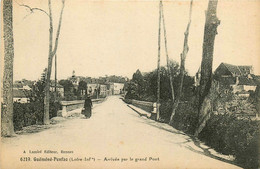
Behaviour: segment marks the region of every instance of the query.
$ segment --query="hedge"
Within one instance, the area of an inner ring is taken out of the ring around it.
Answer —
[[[259,150],[260,128],[260,121],[252,120],[249,118],[241,117],[237,117],[236,114],[214,114],[212,113],[210,118],[207,122],[205,127],[199,135],[199,139],[205,143],[205,144],[214,149],[218,152],[227,155],[233,155],[235,158],[235,162],[240,166],[247,169],[255,169],[259,168]],[[192,104],[188,103],[183,103],[178,105],[179,106],[174,117],[173,127],[184,132],[189,134],[193,134],[197,126],[198,115],[194,108]],[[171,102],[162,102],[160,109],[160,115],[163,121],[168,124],[171,112]]]
[[[14,109],[13,107],[14,113],[13,121],[14,123],[14,127],[15,131],[20,130],[24,127],[37,124],[43,124],[43,117],[44,107],[43,103],[37,102],[26,103],[22,103],[14,102]],[[50,118],[58,116],[57,115],[57,111],[62,108],[59,102],[51,102],[50,105],[50,115],[49,113]]]
[[[200,134],[199,139],[205,142],[209,146],[213,148],[217,151],[227,155],[234,155],[236,163],[245,168],[252,169],[259,168],[259,149],[260,127],[260,122],[251,120],[247,118],[238,118],[232,114],[223,114],[225,115],[217,114],[213,114]]]

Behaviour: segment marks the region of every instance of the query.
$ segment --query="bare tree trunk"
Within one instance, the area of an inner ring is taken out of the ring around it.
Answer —
[[[49,52],[48,61],[47,76],[45,89],[44,106],[44,124],[50,124],[49,117],[49,111],[50,93],[50,80],[52,69],[52,62],[53,58],[56,53],[58,45],[58,43],[60,32],[61,25],[62,19],[63,10],[65,5],[65,0],[62,0],[62,8],[60,14],[59,22],[57,30],[56,39],[55,38],[54,50],[53,47],[53,26],[52,13],[51,0],[48,1],[49,11],[50,26],[49,31]]]
[[[158,39],[158,54],[157,69],[157,77],[158,75],[157,80],[157,97],[156,112],[156,120],[159,120],[159,114],[160,98],[160,70],[161,72],[160,63],[160,52],[161,42],[160,44],[161,40],[161,13],[162,5],[162,1],[160,0],[159,7],[159,24]]]
[[[185,70],[185,63],[187,54],[189,50],[188,42],[189,30],[191,22],[192,7],[193,1],[194,0],[191,0],[190,5],[189,18],[189,22],[187,26],[186,30],[184,34],[185,35],[184,42],[183,50],[180,56],[181,60],[180,71],[180,84],[178,90],[177,95],[175,100],[173,100],[174,102],[172,110],[172,112],[169,123],[171,125],[173,124],[173,120],[176,110],[178,107],[180,101],[181,95],[182,97],[183,82]],[[174,99],[174,96],[173,97]]]
[[[256,88],[255,92],[255,96],[256,108],[257,112],[256,113],[256,118],[259,118],[260,116],[260,87],[259,84]]]
[[[13,29],[13,12],[12,0],[3,0],[3,11],[4,43],[4,66],[3,87],[3,111],[1,115],[1,136],[9,137],[14,135],[13,116],[13,66],[14,50]]]
[[[212,67],[213,59],[214,45],[215,37],[217,33],[217,28],[220,23],[216,15],[217,3],[219,2],[216,0],[209,0],[208,7],[208,9],[206,13],[206,21],[204,29],[203,53],[201,65],[201,75],[200,86],[199,86],[197,95],[198,101],[198,115],[199,119],[198,122],[198,126],[194,134],[197,138],[198,135],[202,130],[205,126],[206,123],[209,118],[211,112],[210,95],[210,91],[212,84]]]
[[[57,90],[57,54],[55,54],[55,84],[54,97],[55,103],[57,100],[57,95],[58,97]]]
[[[163,24],[164,36],[165,50],[166,54],[167,68],[169,76],[170,81],[170,85],[172,98],[172,102],[174,103],[175,97],[173,84],[173,80],[172,73],[170,67],[168,52],[167,45],[167,39],[166,26],[164,17],[163,6],[162,1],[161,4],[161,15]],[[172,120],[172,117],[171,118]]]
[[[162,8],[161,12],[163,25],[164,31],[164,38],[165,48],[166,56],[167,66],[170,82],[170,84],[172,99],[174,103],[175,97],[173,83],[172,73],[170,69],[169,57],[168,53],[167,44],[167,38],[166,27],[164,15],[163,8],[163,4],[161,5],[162,7],[160,8]]]

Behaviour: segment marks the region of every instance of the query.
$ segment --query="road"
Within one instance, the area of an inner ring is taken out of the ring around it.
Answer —
[[[95,106],[92,117],[89,120],[82,117],[76,117],[55,125],[49,129],[37,133],[20,135],[12,138],[6,138],[2,140],[2,149],[1,157],[3,160],[1,163],[3,169],[45,168],[48,169],[53,168],[57,169],[76,168],[148,168],[157,168],[161,169],[172,168],[238,168],[238,167],[220,160],[207,152],[207,147],[192,141],[190,137],[179,131],[174,129],[166,124],[158,123],[145,117],[140,117],[136,112],[131,109],[117,96],[111,96],[104,102]],[[34,161],[34,159],[46,158],[47,157],[53,161]],[[53,152],[57,151],[57,153],[44,153],[45,149]],[[20,157],[31,157],[29,161],[23,161],[29,159]],[[58,161],[56,160],[67,160],[69,161]],[[61,151],[68,151],[62,154]]]

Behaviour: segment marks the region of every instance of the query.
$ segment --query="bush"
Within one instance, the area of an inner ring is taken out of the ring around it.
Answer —
[[[63,109],[62,108],[62,104],[61,106],[60,102],[51,102],[50,105],[50,114],[49,115],[50,119],[57,116],[58,109],[59,110]]]
[[[197,118],[198,116],[193,106],[194,105],[189,102],[180,102],[176,111],[175,114],[173,121],[173,127],[179,130],[181,130],[187,133],[192,134],[193,134],[195,129],[197,126]],[[160,110],[160,121],[164,122],[165,123],[169,123],[171,114],[172,112],[172,101],[170,100],[168,101],[164,101],[161,103]]]
[[[63,100],[68,101],[70,101],[77,100],[77,96],[74,96],[76,95],[72,92],[68,91],[63,94],[65,95],[63,99]]]
[[[41,116],[39,113],[39,109],[40,109],[39,105],[35,105],[31,103],[21,103],[15,102],[14,105],[14,109],[13,107],[14,113],[14,129],[15,131],[23,129],[21,128],[27,126],[31,125],[38,124],[39,116]]]
[[[169,122],[172,110],[172,101],[162,101],[162,102],[160,106],[160,120],[166,123],[167,123]]]
[[[247,119],[239,119],[233,115],[225,114],[223,115],[219,114],[217,115],[213,114],[202,131],[199,136],[199,139],[205,142],[209,146],[213,148],[217,151],[229,155],[234,155],[236,162],[240,165],[245,168],[259,168],[259,160],[258,162],[259,157],[258,150],[259,142],[258,142],[260,134],[259,129],[260,129],[260,125],[259,121],[254,121]]]
[[[13,121],[14,123],[14,127],[15,131],[21,130],[22,128],[23,127],[24,127],[37,124],[43,124],[43,117],[44,107],[43,103],[39,102],[23,103],[14,102],[14,109],[13,107],[14,113]],[[50,105],[50,118],[58,116],[57,115],[57,111],[61,109],[61,106],[59,102],[51,102]]]
[[[194,108],[192,103],[188,102],[183,102],[185,103],[180,103],[176,111],[173,121],[173,127],[179,130],[181,130],[185,132],[185,133],[192,134],[194,133],[197,126],[198,119],[198,115]]]

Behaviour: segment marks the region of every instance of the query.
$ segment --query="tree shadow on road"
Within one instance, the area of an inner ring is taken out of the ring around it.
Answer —
[[[230,156],[223,155],[216,152],[211,148],[203,144],[202,142],[192,135],[186,134],[185,133],[180,131],[165,123],[156,122],[156,121],[149,119],[143,119],[145,120],[141,122],[143,123],[151,126],[174,134],[181,135],[182,137],[182,138],[186,140],[182,142],[174,142],[174,144],[177,144],[186,148],[193,152],[204,155],[211,158],[225,162],[230,164],[240,166],[234,162],[233,159],[230,158]],[[187,137],[184,137],[182,136],[186,136]]]
[[[189,146],[184,146],[188,149],[194,152],[205,155],[214,159],[222,161],[228,163],[239,166],[239,167],[243,167],[239,165],[232,160],[226,159],[228,158],[220,157],[220,155],[216,153],[217,154],[213,154],[209,151],[211,150],[215,151],[213,149],[202,144],[198,139],[193,136],[190,136],[190,140],[188,140],[186,141],[193,142],[196,147],[201,149],[203,151],[199,151],[188,145]]]

